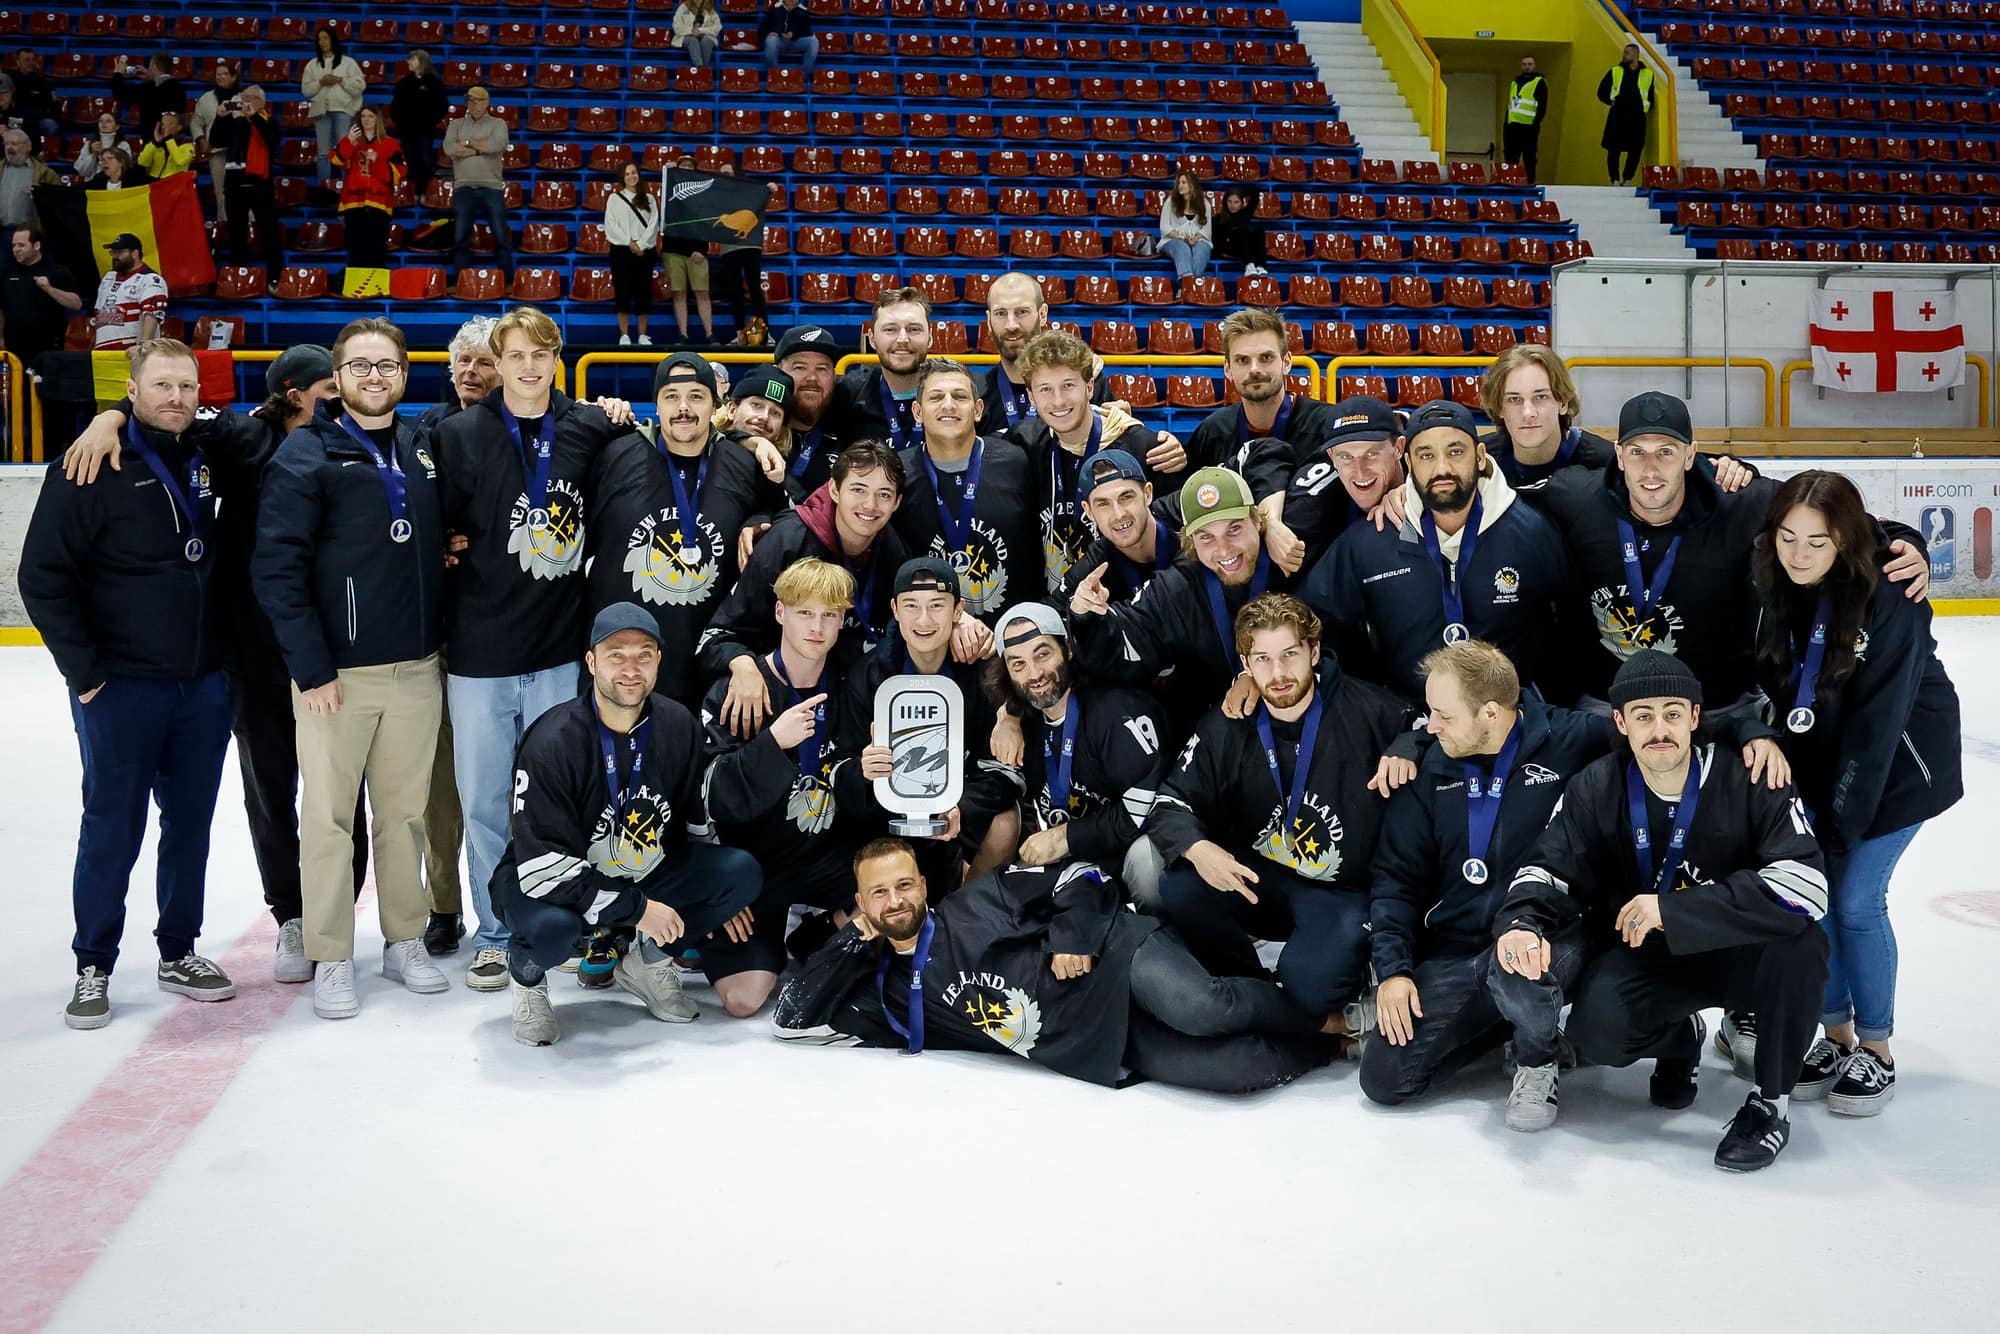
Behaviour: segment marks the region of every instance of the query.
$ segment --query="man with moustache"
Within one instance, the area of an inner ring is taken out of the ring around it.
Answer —
[[[904,500],[891,523],[909,551],[943,557],[959,570],[966,610],[989,624],[1010,597],[1024,589],[1040,590],[1042,567],[1034,515],[1034,487],[1026,454],[1007,437],[978,435],[979,390],[972,372],[955,360],[931,357],[920,370],[915,412],[920,428],[919,442],[900,450],[905,475]]]
[[[1218,325],[1225,362],[1224,375],[1239,397],[1238,403],[1216,409],[1197,427],[1187,450],[1196,466],[1243,466],[1238,461],[1251,441],[1274,438],[1291,446],[1290,464],[1295,468],[1317,452],[1328,436],[1331,420],[1339,414],[1320,401],[1289,391],[1288,376],[1292,362],[1285,322],[1276,312],[1252,307],[1233,312]]]
[[[596,610],[624,601],[650,608],[658,618],[662,654],[656,691],[692,709],[699,707],[706,679],[694,669],[695,648],[712,615],[727,597],[737,577],[736,550],[730,539],[748,516],[781,506],[778,487],[761,475],[751,450],[713,430],[716,382],[710,362],[694,353],[677,353],[660,362],[653,373],[657,425],[624,433],[598,453],[589,480],[586,528],[590,535],[589,602]]]
[[[1569,573],[1562,540],[1548,521],[1518,500],[1476,439],[1476,424],[1466,407],[1440,399],[1411,414],[1405,451],[1409,471],[1401,525],[1379,529],[1365,522],[1348,526],[1304,581],[1299,595],[1325,617],[1343,666],[1416,702],[1424,697],[1424,660],[1439,646],[1477,638],[1504,651],[1522,677],[1548,697],[1562,698],[1557,638],[1550,632],[1567,597]]]
[[[157,338],[168,307],[168,292],[165,279],[144,262],[144,242],[134,234],[122,232],[105,245],[112,265],[101,280],[91,319],[95,352],[128,350]]]
[[[1279,988],[1261,979],[1209,975],[1158,919],[1123,911],[1115,888],[1098,868],[1079,862],[1047,867],[1007,867],[980,877],[935,904],[911,845],[896,838],[873,839],[855,854],[856,916],[786,983],[772,1021],[778,1038],[807,1045],[861,1045],[920,1053],[928,1048],[1011,1054],[1074,1078],[1107,1086],[1123,1086],[1122,1069],[1139,1078],[1219,1092],[1246,1092],[1280,1085],[1333,1059],[1335,1044],[1317,1034],[1318,1020],[1299,1015]]]
[[[1297,1010],[1325,1022],[1327,1032],[1359,1039],[1374,1027],[1374,1005],[1368,997],[1368,873],[1387,790],[1377,776],[1381,758],[1405,726],[1408,710],[1395,696],[1345,675],[1334,661],[1320,658],[1320,620],[1307,606],[1286,594],[1262,594],[1243,607],[1232,626],[1242,665],[1254,683],[1258,703],[1244,719],[1211,709],[1169,771],[1146,827],[1168,866],[1161,883],[1161,910],[1206,969],[1221,976],[1264,976],[1255,940],[1286,940],[1275,974]]]
[[[854,367],[836,383],[832,405],[827,414],[829,426],[841,441],[883,440],[898,452],[921,442],[922,428],[915,415],[914,405],[920,373],[932,347],[931,305],[920,289],[905,287],[886,289],[874,301],[869,341],[878,357],[877,364]]]

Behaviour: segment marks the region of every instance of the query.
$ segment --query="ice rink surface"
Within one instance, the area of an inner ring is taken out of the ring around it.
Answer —
[[[995,1056],[784,1049],[760,1018],[731,1022],[700,988],[707,1013],[693,1026],[656,1024],[624,993],[583,993],[566,974],[551,977],[564,1040],[542,1051],[513,1043],[507,997],[457,986],[446,996],[414,996],[379,977],[379,931],[366,909],[356,938],[361,1017],[337,1024],[314,1018],[305,986],[278,987],[232,760],[218,814],[202,950],[230,968],[239,998],[206,1008],[154,988],[150,839],[135,884],[108,1029],[65,1029],[79,761],[61,683],[42,650],[0,649],[9,966],[0,976],[0,1331],[622,1329],[753,1331],[1332,1330],[1743,1331],[1992,1329],[2000,1244],[2000,1081],[1989,1031],[1999,989],[2000,620],[1942,619],[1937,630],[1965,706],[1967,800],[1919,835],[1890,894],[1901,950],[1897,1100],[1876,1120],[1839,1120],[1819,1104],[1794,1107],[1792,1145],[1768,1172],[1735,1178],[1711,1166],[1713,1146],[1747,1090],[1710,1048],[1695,1106],[1665,1114],[1646,1103],[1646,1066],[1566,1077],[1558,1126],[1533,1137],[1503,1128],[1504,1077],[1490,1061],[1426,1103],[1393,1112],[1366,1105],[1346,1064],[1262,1096],[1234,1100],[1149,1086],[1106,1092]]]

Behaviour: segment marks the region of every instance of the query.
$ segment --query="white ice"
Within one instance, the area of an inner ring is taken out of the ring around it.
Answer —
[[[115,1230],[91,1236],[60,1202],[9,1215],[7,1248],[100,1250],[49,1322],[58,1330],[608,1328],[840,1331],[1499,1329],[1610,1331],[1992,1329],[2000,1246],[2000,1103],[1991,1033],[2000,913],[1991,834],[2000,784],[2000,620],[1940,620],[1945,658],[1965,701],[1967,800],[1916,840],[1890,896],[1901,949],[1897,1100],[1876,1120],[1840,1120],[1819,1104],[1794,1107],[1792,1144],[1772,1170],[1746,1178],[1717,1172],[1710,1153],[1746,1089],[1710,1049],[1696,1105],[1678,1114],[1648,1106],[1645,1067],[1567,1077],[1558,1126],[1530,1137],[1503,1128],[1504,1079],[1490,1063],[1418,1107],[1391,1112],[1365,1104],[1346,1065],[1259,1097],[1228,1099],[1147,1086],[1111,1093],[1003,1058],[783,1048],[760,1018],[733,1022],[712,1005],[696,1025],[657,1025],[623,993],[582,993],[567,975],[552,979],[564,1040],[542,1051],[513,1043],[506,993],[414,996],[378,976],[379,934],[369,911],[357,932],[361,1017],[336,1024],[313,1017],[305,987],[169,1162]],[[64,1028],[79,761],[59,679],[40,649],[0,650],[0,845],[7,850],[11,949],[0,979],[0,1182],[34,1159],[104,1080],[123,1078],[150,1030],[185,1002],[152,987],[151,839],[135,876],[111,1027],[82,1034]],[[263,914],[232,760],[216,822],[204,949],[218,957]],[[104,1160],[74,1174],[76,1199],[115,1190],[128,1165]],[[0,1313],[34,1295],[11,1260],[0,1260]],[[274,987],[262,962],[239,986]],[[199,1046],[159,1058],[200,1066]]]

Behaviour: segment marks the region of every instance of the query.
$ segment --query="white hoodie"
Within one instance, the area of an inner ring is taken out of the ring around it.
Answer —
[[[1479,479],[1478,490],[1481,507],[1480,534],[1486,532],[1516,501],[1517,495],[1490,457],[1485,464],[1486,474]],[[1412,474],[1408,474],[1404,485],[1405,519],[1403,525],[1405,533],[1421,543],[1420,515],[1424,512],[1421,495]],[[1446,534],[1441,528],[1438,533],[1440,551],[1455,570],[1463,529]]]

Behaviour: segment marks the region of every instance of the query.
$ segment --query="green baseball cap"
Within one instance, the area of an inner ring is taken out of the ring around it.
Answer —
[[[1184,484],[1180,494],[1183,532],[1192,533],[1208,523],[1251,517],[1253,502],[1247,484],[1235,471],[1220,466],[1197,470]]]

